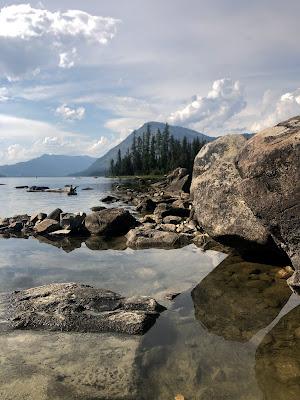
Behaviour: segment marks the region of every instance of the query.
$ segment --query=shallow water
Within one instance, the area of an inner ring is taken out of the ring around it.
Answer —
[[[0,239],[0,293],[55,282],[79,282],[113,290],[126,296],[140,294],[153,296],[168,308],[144,336],[131,337],[126,335],[20,331],[0,333],[0,400],[97,400],[105,399],[120,400],[169,400],[181,393],[188,400],[298,400],[300,391],[300,298],[292,295],[284,280],[278,279],[276,273],[280,267],[248,262],[237,257],[214,251],[205,252],[193,245],[173,250],[150,249],[137,251],[125,248],[123,241],[105,243],[101,240],[90,242],[72,241],[54,242],[29,239]],[[0,214],[6,215],[41,210],[49,211],[58,206],[65,210],[86,210],[110,189],[111,181],[104,179],[103,184],[99,181],[97,191],[88,191],[72,199],[55,194],[44,197],[33,193],[35,204],[29,202],[24,191],[16,193],[15,182],[5,189],[11,192],[11,202],[1,207]],[[166,300],[165,295],[171,292],[182,292],[173,302]],[[94,179],[88,178],[82,186],[91,186]],[[19,198],[18,209],[14,209],[15,197]],[[59,178],[60,187],[69,182]],[[55,197],[62,202],[57,204]]]

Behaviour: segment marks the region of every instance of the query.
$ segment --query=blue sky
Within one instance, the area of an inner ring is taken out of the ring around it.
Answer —
[[[295,0],[274,1],[192,0],[85,0],[44,0],[25,3],[21,1],[0,1],[0,164],[26,160],[44,153],[101,155],[146,121],[156,120],[188,127],[213,135],[258,130],[300,113],[300,88],[299,76],[300,62],[299,41],[300,27],[298,20],[300,13],[300,2]]]

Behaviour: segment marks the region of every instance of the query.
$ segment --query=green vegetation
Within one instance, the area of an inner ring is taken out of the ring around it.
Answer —
[[[162,175],[180,166],[186,168],[191,172],[193,167],[194,158],[205,143],[197,137],[190,143],[185,136],[181,141],[175,139],[169,132],[169,127],[167,123],[162,133],[158,128],[156,135],[152,135],[149,123],[144,131],[142,137],[136,137],[135,131],[131,148],[124,156],[119,149],[118,156],[116,161],[111,159],[109,175],[114,176],[150,175]]]

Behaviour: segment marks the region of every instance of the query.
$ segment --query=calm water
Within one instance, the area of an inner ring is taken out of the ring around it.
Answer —
[[[70,242],[59,243],[27,239],[0,239],[0,293],[53,282],[75,281],[110,289],[125,295],[143,294],[152,296],[169,308],[159,318],[153,328],[142,337],[108,334],[90,334],[19,331],[0,333],[0,400],[7,400],[170,400],[180,393],[188,400],[300,400],[300,298],[292,295],[284,280],[275,277],[279,267],[249,262],[214,251],[203,252],[193,245],[181,249],[171,250],[152,249],[139,251],[124,248],[123,244],[113,242],[109,244]],[[32,179],[1,180],[8,185],[1,187],[1,215],[12,215],[20,212],[49,211],[58,206],[64,210],[88,210],[90,206],[99,204],[99,199],[110,190],[111,180],[89,178],[80,180],[82,187],[95,187],[95,191],[83,191],[75,198],[54,194],[34,194],[18,191],[13,187],[22,184],[34,184]],[[55,187],[70,183],[67,179],[49,178],[38,183]],[[174,302],[166,301],[165,295],[171,292],[181,292]]]
[[[101,205],[99,200],[111,189],[112,184],[118,180],[100,177],[96,179],[92,177],[80,178],[53,178],[49,178],[0,178],[0,183],[5,185],[0,185],[0,217],[12,216],[16,214],[43,212],[47,213],[58,207],[65,211],[75,212],[82,211],[86,212],[90,211],[90,207]],[[16,186],[47,186],[50,188],[62,188],[67,184],[71,184],[78,187],[78,196],[70,196],[60,193],[38,193],[26,192],[26,189],[15,189]],[[81,190],[88,187],[94,190]]]

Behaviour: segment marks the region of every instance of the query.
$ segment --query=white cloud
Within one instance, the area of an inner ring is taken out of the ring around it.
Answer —
[[[289,118],[300,114],[300,87],[294,91],[286,93],[280,96],[279,99],[274,99],[274,96],[270,90],[266,92],[263,98],[260,116],[258,121],[254,122],[251,127],[252,131],[256,132],[260,130],[274,125]]]
[[[56,114],[62,117],[63,119],[68,120],[81,120],[84,118],[85,114],[85,109],[84,107],[72,108],[69,107],[65,104],[63,104],[56,109]]]
[[[3,102],[7,101],[9,99],[9,95],[8,90],[6,87],[0,87],[0,103]]]
[[[59,58],[59,67],[67,69],[71,68],[75,65],[75,61],[77,56],[77,52],[76,48],[73,48],[71,51],[60,53]]]
[[[232,117],[240,112],[246,107],[246,103],[243,89],[238,81],[233,81],[230,79],[215,80],[210,91],[205,97],[198,95],[194,96],[193,100],[185,107],[172,113],[168,119],[171,124],[182,124],[202,130],[211,130],[220,128]]]
[[[101,156],[109,149],[112,144],[106,137],[102,136],[96,139],[85,135],[78,134],[68,131],[63,130],[56,126],[48,123],[0,114],[0,165],[8,163],[12,164],[17,162],[24,161],[37,157],[45,153],[58,154],[81,155]]]
[[[57,136],[58,137],[69,137],[76,136],[76,134],[71,132],[65,131],[49,123],[44,122],[30,119],[20,118],[4,114],[0,114],[0,139],[4,140],[27,139],[32,139]]]
[[[115,36],[119,20],[109,17],[96,16],[80,10],[68,10],[64,12],[58,11],[54,12],[40,8],[33,8],[30,4],[9,5],[0,9],[0,49],[1,53],[0,70],[13,80],[22,75],[39,71],[40,67],[47,67],[58,66],[62,68],[71,68],[79,57],[81,47],[105,45]]]
[[[136,129],[142,125],[146,122],[144,119],[133,118],[129,118],[125,117],[123,118],[116,118],[107,120],[105,124],[105,127],[115,132],[119,135],[114,144],[118,143],[125,138],[135,129]]]

